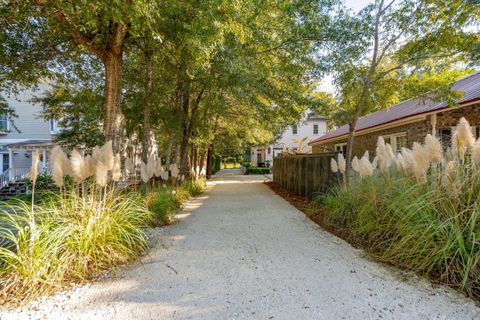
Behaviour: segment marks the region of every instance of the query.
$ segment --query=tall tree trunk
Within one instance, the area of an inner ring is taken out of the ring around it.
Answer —
[[[145,76],[145,95],[143,103],[143,129],[142,152],[142,160],[146,163],[150,152],[151,142],[151,108],[153,89],[153,53],[150,47],[147,44],[144,50]]]
[[[185,77],[182,81],[182,91],[181,98],[183,115],[182,120],[182,134],[180,146],[180,173],[184,175],[186,179],[190,177],[188,151],[188,147],[190,139],[191,132],[190,123],[190,82],[186,78],[186,74]]]
[[[207,154],[207,160],[206,177],[208,179],[210,179],[213,173],[213,145],[211,145],[208,147]]]
[[[105,54],[103,61],[105,69],[105,95],[104,110],[105,114],[103,130],[107,141],[111,140],[115,145],[115,137],[117,130],[116,123],[117,125],[117,117],[120,113],[121,93],[122,65],[122,54],[117,54],[109,52]]]
[[[194,177],[193,177],[196,181],[198,178],[198,160],[199,160],[198,148],[195,147],[193,151],[192,166],[192,168],[194,173]]]
[[[202,176],[202,172],[205,167],[205,162],[207,154],[207,152],[206,150],[202,150],[201,155],[199,160],[199,164],[198,175],[200,177]]]
[[[171,163],[172,154],[173,136],[170,136],[168,145],[167,150],[166,167],[168,171]]]
[[[367,101],[367,96],[370,90],[372,83],[372,78],[376,71],[378,65],[379,65],[381,58],[378,57],[379,53],[379,30],[380,20],[384,12],[383,10],[384,0],[380,0],[379,7],[377,13],[375,17],[374,28],[374,38],[372,59],[370,65],[369,69],[364,81],[359,102],[356,107],[354,114],[354,118],[350,121],[349,126],[349,132],[347,144],[346,168],[345,182],[348,183],[349,179],[349,172],[351,165],[355,130],[358,119],[362,113]]]

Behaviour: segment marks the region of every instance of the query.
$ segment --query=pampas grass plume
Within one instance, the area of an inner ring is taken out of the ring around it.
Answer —
[[[112,180],[116,182],[120,180],[122,175],[121,166],[121,158],[119,153],[117,153],[114,158],[114,163],[112,171]]]
[[[96,165],[96,172],[95,176],[96,178],[96,182],[100,187],[104,187],[107,185],[108,175],[108,171],[109,171],[103,162],[98,162]]]
[[[472,149],[471,158],[472,156],[472,161],[478,166],[480,166],[480,140],[479,138],[473,146]]]
[[[76,182],[81,182],[85,179],[87,175],[87,171],[85,167],[85,164],[84,159],[80,153],[75,149],[74,149],[71,154],[70,163],[72,170],[73,178],[74,178]]]
[[[359,160],[357,156],[354,156],[351,163],[351,166],[354,171],[359,172]]]
[[[372,165],[372,169],[375,170],[377,168],[378,164],[378,160],[379,160],[378,156],[375,156],[375,157],[372,162],[371,165]]]
[[[333,157],[331,160],[331,169],[333,173],[337,173],[339,170],[337,163],[337,162]]]
[[[58,146],[56,146],[51,150],[50,157],[52,165],[52,178],[58,187],[62,187],[64,184],[64,169],[63,171],[64,166],[63,162],[64,162],[62,149]]]
[[[177,178],[179,174],[179,169],[176,163],[170,165],[170,171],[173,178]]]
[[[104,144],[101,148],[103,163],[105,167],[107,170],[108,171],[112,170],[114,165],[114,156],[112,146],[112,141],[108,141],[108,142]]]
[[[368,158],[368,150],[364,155],[359,161],[358,166],[360,177],[360,178],[364,178],[372,175],[373,173],[373,168]]]
[[[437,164],[442,162],[443,160],[443,150],[440,141],[435,137],[429,134],[428,133],[425,139],[425,152],[427,152],[430,158],[430,162]]]
[[[146,172],[148,176],[149,180],[150,179],[155,175],[156,159],[154,155],[152,153],[148,158],[147,163]]]
[[[140,172],[141,178],[144,183],[146,183],[148,182],[150,178],[148,174],[147,165],[142,161],[141,160],[140,168]]]
[[[84,159],[84,166],[85,174],[84,178],[86,179],[87,178],[95,175],[96,173],[96,162],[92,156],[91,155],[87,155]]]
[[[345,174],[346,170],[346,162],[344,157],[343,154],[340,153],[338,156],[338,167],[339,171],[343,174]]]
[[[38,150],[35,150],[33,154],[32,160],[32,164],[30,172],[30,179],[32,182],[32,184],[35,184],[37,178],[38,172],[38,164],[40,157]]]
[[[460,156],[460,158],[463,158],[467,150],[472,147],[475,143],[475,139],[472,132],[472,129],[466,119],[462,117],[456,127],[452,139],[452,149],[455,156]]]
[[[412,150],[412,155],[414,163],[413,168],[413,172],[418,182],[423,182],[426,180],[426,176],[428,169],[430,165],[430,156],[428,152],[425,147],[418,143],[414,142]]]

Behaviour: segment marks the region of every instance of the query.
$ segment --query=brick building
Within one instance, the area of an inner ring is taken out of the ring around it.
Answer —
[[[391,144],[394,151],[399,152],[402,147],[411,147],[414,142],[423,142],[425,137],[429,133],[438,137],[444,145],[450,145],[451,138],[453,129],[461,117],[465,117],[473,128],[476,137],[480,137],[480,71],[454,82],[453,89],[464,93],[457,107],[450,107],[444,102],[438,102],[428,101],[424,98],[411,99],[360,118],[357,123],[354,144],[353,155],[361,156],[367,150],[372,154],[374,153],[378,136],[383,136],[386,142]],[[348,134],[348,124],[342,126],[335,130],[328,133],[309,143],[313,153],[322,153],[341,152],[345,154]]]

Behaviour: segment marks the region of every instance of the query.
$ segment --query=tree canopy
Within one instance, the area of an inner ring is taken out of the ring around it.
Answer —
[[[458,1],[375,1],[357,14],[348,10],[340,0],[190,1],[164,0],[72,1],[54,0],[7,0],[0,5],[0,91],[4,93],[47,82],[50,89],[35,99],[43,105],[43,115],[48,119],[58,119],[64,129],[58,137],[60,142],[70,146],[90,148],[105,140],[112,140],[115,149],[125,154],[138,155],[143,162],[154,152],[167,163],[178,162],[184,175],[195,175],[208,155],[220,148],[242,150],[249,144],[267,144],[288,125],[296,122],[308,109],[321,110],[338,123],[348,122],[353,129],[359,116],[437,87],[439,96],[455,98],[448,88],[450,81],[464,74],[468,64],[471,68],[478,59],[478,36],[468,27],[479,22],[478,8],[472,1],[458,6]],[[328,73],[333,75],[336,95],[318,92],[318,82]]]

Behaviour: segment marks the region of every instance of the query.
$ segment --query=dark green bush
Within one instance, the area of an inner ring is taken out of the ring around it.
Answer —
[[[248,167],[246,173],[247,174],[269,174],[270,172],[270,168],[260,167]]]

